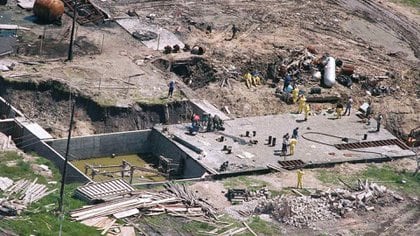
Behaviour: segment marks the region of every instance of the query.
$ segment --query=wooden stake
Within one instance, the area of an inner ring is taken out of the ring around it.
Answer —
[[[255,236],[257,236],[257,235],[249,226],[246,222],[243,222],[244,226]]]

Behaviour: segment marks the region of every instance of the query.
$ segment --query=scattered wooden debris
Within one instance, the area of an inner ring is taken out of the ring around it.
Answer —
[[[48,189],[45,185],[37,183],[37,178],[32,181],[24,179],[19,180],[15,182],[8,178],[0,177],[0,190],[4,192],[6,199],[0,199],[0,215],[10,216],[19,215],[21,211],[27,208],[27,206],[39,200],[55,191],[55,189],[48,191]]]
[[[217,220],[218,219],[214,211],[210,205],[206,202],[205,202],[200,199],[190,190],[183,183],[182,185],[175,183],[169,183],[165,185],[165,188],[179,198],[183,200],[183,203],[189,207],[200,207],[205,214],[209,217]]]
[[[183,217],[192,220],[212,224],[218,222],[217,217],[211,205],[196,196],[187,186],[174,183],[169,183],[165,185],[167,191],[156,193],[149,192],[131,191],[129,194],[125,193],[119,193],[119,198],[112,200],[105,200],[105,202],[81,208],[70,212],[70,217],[74,220],[86,225],[98,228],[103,235],[135,235],[134,229],[137,229],[142,235],[146,235],[137,225],[133,223],[131,219],[147,216],[162,214],[167,214],[172,216]],[[115,223],[116,219],[121,219],[126,222],[128,226],[121,226]],[[231,231],[231,235],[241,232],[236,229]],[[18,188],[26,182],[17,186]]]
[[[4,191],[12,185],[13,185],[13,180],[9,179],[11,178],[4,177],[0,177],[0,190],[3,191]]]
[[[255,236],[257,236],[257,235],[249,226],[246,222],[243,222],[244,226]]]

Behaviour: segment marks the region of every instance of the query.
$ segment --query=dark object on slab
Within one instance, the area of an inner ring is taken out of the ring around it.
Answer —
[[[309,93],[312,94],[321,94],[321,88],[317,87],[313,87],[315,88],[311,88]]]
[[[144,32],[140,32],[136,31],[132,33],[132,36],[137,39],[141,41],[148,41],[156,38],[159,36],[155,33],[150,31]]]

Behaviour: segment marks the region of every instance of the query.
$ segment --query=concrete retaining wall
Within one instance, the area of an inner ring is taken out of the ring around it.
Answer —
[[[5,120],[0,120],[0,132],[5,134],[6,135],[12,135],[15,129],[16,125],[14,120],[12,119],[9,119]]]
[[[182,150],[170,139],[161,134],[157,130],[153,129],[150,136],[151,150],[154,156],[163,156],[171,159],[177,162],[184,162],[183,178],[190,178],[201,177],[205,172],[206,174],[206,169],[203,167],[186,153]]]
[[[79,137],[72,137],[70,147],[69,156],[69,160],[77,160],[86,159],[94,157],[98,157],[111,156],[111,154],[121,155],[143,153],[150,153],[151,151],[149,137],[152,130],[143,130],[139,131],[133,131],[104,134]],[[46,141],[52,148],[63,155],[65,154],[67,139],[56,139]]]
[[[0,97],[0,119],[11,118],[19,117],[24,115],[18,110],[9,104],[4,98]]]
[[[14,140],[18,147],[22,150],[26,152],[34,152],[43,157],[49,160],[55,164],[55,165],[61,172],[64,165],[64,157],[54,150],[36,135],[26,128],[26,126],[16,121],[17,123],[13,134]],[[89,177],[80,171],[70,163],[68,163],[67,169],[67,173],[66,182],[86,182],[90,181]]]

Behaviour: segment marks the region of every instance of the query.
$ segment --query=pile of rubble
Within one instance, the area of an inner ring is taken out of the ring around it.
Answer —
[[[300,228],[304,227],[308,227],[312,228],[314,227],[313,223],[318,221],[327,220],[332,220],[338,217],[338,215],[331,211],[329,203],[324,199],[318,198],[313,198],[309,196],[293,197],[282,197],[276,197],[272,199],[260,202],[255,209],[254,213],[261,214],[269,214],[275,219],[280,222]]]
[[[314,223],[318,221],[333,220],[345,216],[346,213],[352,211],[369,211],[375,209],[374,205],[382,206],[404,200],[402,197],[383,186],[366,181],[364,182],[359,180],[357,187],[348,186],[351,190],[339,189],[324,191],[318,191],[310,196],[306,196],[301,193],[299,197],[289,196],[286,197],[282,196],[273,198],[273,199],[261,201],[255,209],[254,213],[261,214],[269,214],[275,219],[286,224],[301,228],[304,227],[314,228]]]
[[[48,191],[48,187],[43,184],[38,184],[36,179],[32,181],[24,179],[15,182],[9,178],[5,177],[0,177],[0,195],[4,197],[0,197],[0,216],[13,216],[18,215],[31,204],[39,200],[55,191],[55,189]]]

